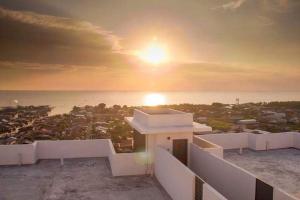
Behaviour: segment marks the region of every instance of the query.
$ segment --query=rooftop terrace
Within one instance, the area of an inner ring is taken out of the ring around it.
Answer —
[[[148,176],[136,176],[112,177],[108,160],[104,158],[87,158],[83,159],[65,159],[64,166],[60,166],[60,160],[41,160],[37,165],[11,166],[0,166],[0,200],[21,200],[25,199],[36,200],[75,200],[79,199],[94,200],[98,199],[105,200],[170,200],[170,198],[156,180]]]
[[[152,115],[158,115],[169,114],[167,115],[174,114],[184,114],[186,113],[181,111],[165,108],[158,108],[154,107],[152,108],[146,108],[138,109],[141,111],[147,114]]]
[[[300,199],[300,150],[290,148],[288,149],[280,149],[264,151],[255,151],[248,149],[244,149],[242,154],[240,155],[238,150],[224,150],[224,159],[229,161],[259,177],[260,179],[280,188]]]

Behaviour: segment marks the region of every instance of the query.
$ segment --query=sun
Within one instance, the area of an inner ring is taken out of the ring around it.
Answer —
[[[144,49],[140,51],[138,51],[138,57],[142,60],[146,62],[152,64],[156,64],[154,65],[165,63],[169,61],[169,57],[168,52],[166,45],[158,43],[159,42],[155,39]]]

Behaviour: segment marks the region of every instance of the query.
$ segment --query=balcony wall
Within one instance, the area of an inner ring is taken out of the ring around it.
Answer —
[[[156,154],[155,159],[155,175],[160,183],[174,200],[194,200],[196,196],[200,196],[202,200],[227,200],[224,197],[209,185],[203,181],[202,190],[202,194],[196,194],[196,177],[197,175],[184,165],[165,149],[161,147],[157,147],[155,154]]]
[[[37,159],[36,152],[37,142],[35,142],[32,144],[10,145],[0,145],[0,165],[14,165],[29,164],[33,164],[35,163]]]
[[[244,148],[248,147],[248,133],[223,133],[221,134],[209,134],[196,136],[218,145],[222,147],[224,148],[222,149],[233,149]]]
[[[94,140],[73,140],[51,141],[38,141],[37,144],[37,158],[40,159],[49,159],[70,158],[74,158],[97,157],[107,157],[108,153],[108,140],[104,139],[96,139]]]
[[[50,159],[73,158],[100,157],[108,157],[110,162],[111,169],[114,176],[135,175],[140,175],[146,173],[146,156],[144,152],[138,153],[116,153],[112,144],[111,140],[105,139],[97,139],[95,140],[71,140],[49,141],[37,141],[32,144],[4,145],[0,145],[0,165],[9,165],[30,164],[34,164],[39,159]]]

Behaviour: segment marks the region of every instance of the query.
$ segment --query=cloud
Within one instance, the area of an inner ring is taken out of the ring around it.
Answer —
[[[268,17],[263,16],[259,16],[257,17],[258,21],[258,25],[259,24],[263,26],[270,26],[275,24],[275,21]]]
[[[0,61],[0,69],[12,70],[27,71],[34,73],[38,72],[43,73],[48,72],[54,72],[73,71],[77,71],[83,69],[87,70],[88,69],[96,69],[94,68],[100,69],[104,69],[108,68],[104,66],[100,66],[94,67],[96,66],[73,65],[53,64],[38,63],[28,62],[8,61]]]
[[[288,11],[289,3],[289,1],[287,0],[263,0],[262,2],[265,9],[272,12],[280,13],[284,13]]]
[[[122,49],[120,43],[120,38],[110,32],[103,29],[88,22],[68,18],[37,14],[33,12],[15,11],[0,7],[0,52],[0,60],[5,61],[28,62],[46,64],[89,65],[108,65],[117,62],[126,61],[126,55],[122,54]]]
[[[189,88],[192,90],[221,91],[299,91],[299,87],[297,83],[299,79],[300,68],[294,67],[279,67],[255,66],[240,64],[212,63],[181,63],[176,72],[180,75],[182,82],[177,83],[178,87],[183,87],[179,89]]]
[[[231,1],[220,6],[216,7],[216,9],[223,8],[221,9],[228,10],[235,10],[242,6],[246,1],[247,0],[233,0],[235,1]]]
[[[182,34],[172,30],[173,23],[167,22],[162,26],[154,26],[153,14],[149,14],[149,24],[134,20],[141,16],[134,10],[119,10],[124,13],[116,16],[108,12],[100,12],[97,7],[92,13],[90,4],[80,14],[72,11],[84,5],[79,1],[72,10],[73,1],[66,4],[70,15],[61,14],[61,16],[74,16],[110,26],[124,35],[124,41],[113,33],[85,21],[36,13],[45,13],[44,9],[39,10],[33,5],[14,9],[32,9],[37,12],[14,11],[0,6],[0,89],[49,89],[136,90],[219,90],[223,91],[246,90],[300,90],[298,82],[300,77],[299,60],[299,21],[295,20],[299,18],[299,0],[289,0],[287,4],[281,4],[288,7],[287,12],[279,13],[267,8],[269,4],[263,4],[263,0],[246,0],[242,1],[234,0],[219,1],[203,0],[205,6],[199,3],[199,7],[185,3],[175,6],[187,12],[181,12],[177,9],[170,17],[179,29],[183,30]],[[154,32],[167,30],[159,27],[169,27],[167,32],[162,34],[170,45],[174,58],[178,55],[185,54],[183,61],[192,60],[199,61],[194,63],[172,63],[172,65],[154,68],[138,62],[124,51],[121,45],[127,45],[133,48],[140,43],[147,42],[148,36]],[[157,22],[164,22],[163,16],[170,13],[156,13]],[[209,9],[217,5],[219,10],[217,12]],[[58,14],[50,11],[46,8],[47,14]],[[147,18],[146,12],[138,12]],[[115,17],[114,22],[109,21]],[[124,14],[129,15],[123,18]],[[228,63],[237,63],[233,65]]]
[[[105,37],[107,41],[111,43],[113,50],[120,50],[119,40],[120,38],[114,35],[110,32],[105,30],[100,27],[94,25],[89,22],[76,20],[75,19],[46,15],[39,14],[32,12],[20,11],[16,11],[5,9],[0,7],[0,18],[5,18],[28,24],[42,27],[47,28],[53,28],[65,30],[70,31],[86,31],[91,33],[95,33]]]

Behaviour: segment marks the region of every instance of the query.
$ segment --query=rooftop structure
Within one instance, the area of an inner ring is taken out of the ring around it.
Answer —
[[[126,120],[131,126],[142,134],[151,134],[172,133],[191,132],[198,131],[196,132],[203,131],[212,131],[211,127],[199,123],[193,122],[193,114],[175,110],[171,109],[155,108],[149,108],[145,109],[135,109],[133,117],[127,117]]]
[[[140,109],[142,110],[135,109],[133,117],[127,117],[126,120],[131,126],[142,134],[153,134],[168,133],[191,132],[193,131],[193,115],[190,113],[186,113],[174,110],[168,109],[147,109]]]
[[[154,159],[155,153],[155,149],[158,145],[162,146],[172,153],[176,157],[183,163],[187,166],[188,160],[188,143],[192,142],[194,124],[193,123],[193,113],[187,113],[171,109],[157,108],[149,108],[145,109],[135,109],[133,117],[127,117],[126,120],[129,124],[134,130],[134,150],[138,152],[145,152],[148,156],[147,160],[149,172],[153,174],[154,166],[152,162],[150,161]]]

